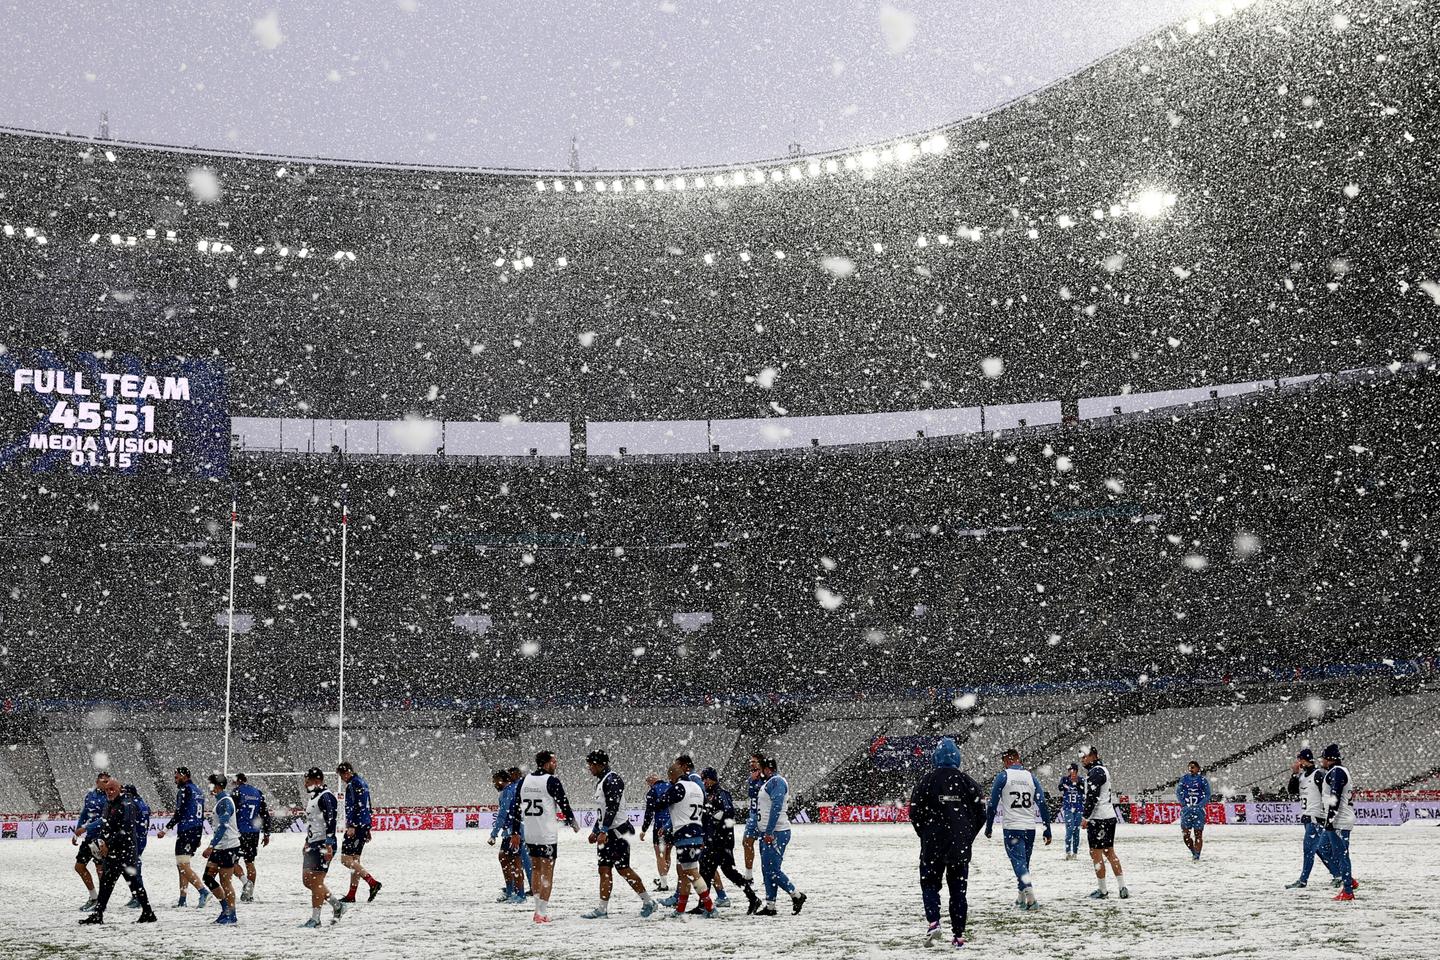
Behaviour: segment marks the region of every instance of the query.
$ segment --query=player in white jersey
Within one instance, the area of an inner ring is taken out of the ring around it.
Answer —
[[[642,900],[641,917],[648,917],[658,908],[639,875],[631,866],[629,837],[635,833],[634,828],[623,812],[624,781],[619,774],[611,769],[608,752],[594,749],[586,758],[588,769],[597,780],[594,797],[595,821],[588,841],[596,846],[599,880],[599,904],[581,916],[586,919],[599,919],[608,916],[608,904],[613,887],[613,873],[618,873]]]
[[[338,921],[346,908],[329,890],[324,880],[337,848],[336,836],[338,803],[334,794],[325,786],[323,771],[318,768],[310,768],[305,777],[305,786],[309,796],[304,816],[306,832],[302,863],[302,880],[305,887],[311,891],[312,916],[302,927],[320,928],[321,906],[328,903],[332,909],[332,924]]]
[[[1129,893],[1119,859],[1114,850],[1115,835],[1118,818],[1114,805],[1111,779],[1108,769],[1101,761],[1096,747],[1091,746],[1081,759],[1087,772],[1085,802],[1081,826],[1087,833],[1087,841],[1098,884],[1097,889],[1090,894],[1091,899],[1104,899],[1109,896],[1106,869],[1107,861],[1113,871],[1121,899],[1128,899]]]
[[[1018,892],[1015,906],[1023,910],[1034,910],[1038,907],[1030,872],[1030,864],[1034,843],[1037,811],[1043,828],[1044,844],[1052,843],[1050,816],[1044,792],[1036,776],[1021,765],[1019,750],[1011,747],[1001,756],[1005,766],[995,779],[990,796],[985,829],[986,838],[990,839],[997,813],[1002,821],[1002,833],[1006,850],[1016,876]]]
[[[1317,855],[1333,876],[1335,872],[1330,860],[1329,847],[1324,841],[1324,829],[1325,813],[1323,799],[1324,772],[1317,768],[1312,750],[1308,747],[1300,750],[1293,765],[1288,792],[1299,799],[1301,807],[1301,822],[1304,828],[1302,852],[1302,869],[1299,879],[1286,885],[1286,889],[1302,889],[1306,887]]]
[[[536,753],[536,769],[522,780],[510,813],[511,847],[518,852],[523,837],[532,861],[532,887],[535,898],[535,911],[532,918],[535,923],[549,923],[549,901],[552,890],[555,859],[558,853],[558,835],[557,818],[561,816],[572,830],[578,833],[579,827],[560,780],[555,775],[559,758],[549,750]]]
[[[1334,899],[1338,901],[1352,901],[1358,884],[1352,876],[1350,849],[1350,837],[1356,821],[1353,799],[1353,782],[1342,760],[1339,745],[1332,743],[1323,748],[1321,764],[1324,770],[1324,782],[1322,798],[1325,812],[1325,842],[1333,871],[1340,880],[1341,891]]]
[[[212,795],[216,798],[213,814],[213,830],[210,844],[202,854],[208,861],[203,877],[206,887],[221,905],[220,914],[214,922],[223,925],[234,924],[236,920],[235,907],[236,897],[231,880],[240,874],[240,840],[236,803],[227,791],[227,778],[219,772],[209,775]]]
[[[767,756],[761,760],[761,771],[765,781],[757,796],[757,823],[761,838],[762,877],[766,896],[765,906],[756,912],[755,916],[776,916],[776,902],[778,891],[783,890],[792,898],[792,914],[799,914],[807,900],[807,895],[800,891],[783,871],[783,861],[791,836],[791,825],[786,811],[789,800],[787,780],[778,773],[777,760],[772,756]]]
[[[701,874],[700,865],[704,848],[704,810],[706,801],[703,786],[698,785],[682,761],[678,760],[671,764],[667,772],[668,784],[659,798],[667,807],[670,819],[676,860],[677,884],[673,916],[684,917],[690,889],[697,890],[702,915],[714,917],[715,913],[709,885]]]

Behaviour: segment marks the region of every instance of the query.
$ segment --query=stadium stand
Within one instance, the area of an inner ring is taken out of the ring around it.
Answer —
[[[0,370],[40,347],[116,356],[221,358],[233,438],[224,481],[161,464],[123,476],[33,472],[14,450],[0,450],[0,674],[6,697],[0,801],[37,809],[72,804],[100,752],[163,799],[173,766],[219,767],[230,502],[240,509],[231,769],[329,768],[335,756],[339,510],[349,508],[347,753],[386,804],[489,800],[488,771],[556,748],[572,785],[589,782],[578,760],[596,744],[612,749],[632,785],[684,749],[733,773],[749,748],[773,749],[807,799],[850,796],[875,736],[957,731],[971,771],[986,774],[1009,744],[1037,763],[1059,763],[1087,736],[1113,754],[1122,786],[1158,791],[1191,754],[1222,765],[1215,779],[1238,791],[1275,785],[1317,677],[1340,664],[1416,664],[1433,675],[1436,597],[1424,550],[1435,541],[1437,381],[1430,335],[1432,240],[1412,223],[1434,211],[1435,79],[1435,32],[1425,5],[1393,0],[1351,6],[1347,30],[1331,30],[1332,4],[1301,0],[1253,5],[1201,32],[1167,29],[1043,91],[939,132],[944,151],[820,177],[763,165],[765,185],[658,190],[681,171],[648,171],[598,192],[598,174],[529,176],[197,152],[0,130]],[[1366,786],[1432,773],[1433,692],[1372,698],[1357,681],[1306,736],[1349,741]],[[471,447],[407,453],[403,423],[470,427]],[[221,203],[195,203],[186,184],[197,166],[217,173]],[[1157,708],[1147,689],[1213,692],[1210,702]],[[741,714],[757,704],[787,717],[764,730]],[[86,663],[103,639],[104,667],[58,674],[54,664]],[[116,718],[98,729],[74,718],[99,704]],[[951,426],[910,438],[927,414]],[[618,437],[645,434],[633,458]]]

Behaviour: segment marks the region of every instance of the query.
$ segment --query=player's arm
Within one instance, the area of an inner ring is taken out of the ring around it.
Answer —
[[[273,829],[273,819],[266,800],[263,793],[259,797],[258,813],[261,821],[261,831],[263,835],[263,843],[268,845],[269,839]]]
[[[608,776],[602,785],[604,804],[604,811],[600,820],[596,825],[596,832],[608,834],[614,830],[617,819],[620,813],[620,806],[623,798],[624,784],[618,776]]]
[[[508,787],[500,792],[497,808],[490,835],[490,840],[493,844],[503,827],[508,826],[511,805],[510,801],[511,797],[507,793]]]
[[[323,842],[327,848],[326,855],[327,860],[333,857],[337,844],[336,835],[338,816],[338,804],[332,793],[325,793],[320,796],[318,804],[324,820],[326,837]]]
[[[1043,827],[1043,835],[1048,843],[1052,834],[1050,813],[1045,792],[1038,778],[1034,778],[1036,791],[1036,802]]]
[[[913,831],[918,835],[921,831],[922,821],[925,817],[926,813],[923,806],[923,797],[922,790],[924,783],[923,777],[913,788],[909,798],[908,811],[908,818]]]
[[[656,792],[652,786],[646,794],[642,824],[642,840],[644,833],[648,831],[654,822],[656,810]]]
[[[1097,804],[1101,789],[1106,781],[1105,773],[1096,765],[1088,770],[1086,779],[1084,804],[1082,810],[1082,817],[1087,820],[1091,817]]]
[[[1213,791],[1208,777],[1202,776],[1201,781],[1204,793],[1203,794],[1202,806],[1210,803],[1213,797]]]
[[[736,822],[735,810],[732,796],[728,790],[717,789],[716,793],[718,798],[721,815],[720,821],[722,826],[727,825],[733,826]]]
[[[993,782],[985,818],[984,832],[988,839],[992,836],[994,820],[1000,805],[1004,781],[1003,774],[996,777]]]
[[[561,782],[556,776],[550,776],[547,783],[547,792],[554,799],[565,822],[574,830],[578,832],[579,828]]]
[[[1348,783],[1348,775],[1341,767],[1332,767],[1325,775],[1325,790],[1326,824],[1327,829],[1333,829],[1333,822],[1338,809],[1343,791]]]

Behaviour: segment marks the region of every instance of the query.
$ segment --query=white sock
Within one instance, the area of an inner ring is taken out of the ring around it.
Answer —
[[[648,890],[641,890],[639,895],[641,896],[643,903],[648,904],[654,901]]]
[[[1108,878],[1104,876],[1101,876],[1097,878],[1098,880],[1098,888],[1103,893],[1108,892]]]
[[[548,909],[549,903],[548,899],[537,899],[536,906],[536,912],[542,916],[548,916]]]
[[[312,910],[312,919],[318,922],[320,920],[321,912],[321,908],[315,906]]]
[[[336,906],[339,901],[337,899],[332,893],[327,898],[327,903],[332,907]]]
[[[1125,877],[1122,873],[1116,872],[1115,875],[1117,886],[1122,889],[1126,889],[1127,887]]]
[[[598,908],[600,912],[604,913],[608,913],[608,900],[604,899],[598,899]]]

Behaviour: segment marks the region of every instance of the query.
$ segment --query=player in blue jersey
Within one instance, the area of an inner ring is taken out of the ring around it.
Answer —
[[[94,855],[94,843],[99,839],[103,824],[103,816],[107,801],[104,786],[109,777],[108,772],[102,770],[96,774],[95,785],[82,799],[81,810],[72,833],[72,844],[78,847],[74,863],[74,870],[81,878],[87,890],[87,901],[79,908],[84,912],[94,912],[97,900],[96,883],[100,866],[96,862],[96,878],[92,879],[89,864],[96,859]]]
[[[516,902],[523,903],[533,894],[533,863],[530,855],[528,843],[523,842],[523,817],[521,824],[522,840],[518,850],[520,866],[523,873],[524,882]],[[520,791],[526,772],[517,766],[511,766],[506,771],[515,789],[514,802],[518,803]]]
[[[492,784],[498,793],[497,808],[488,843],[493,847],[500,841],[498,857],[505,883],[501,894],[496,901],[503,903],[523,901],[525,882],[519,866],[519,857],[508,844],[509,834],[507,826],[511,807],[515,800],[516,787],[505,770],[496,770],[492,776]]]
[[[132,784],[125,784],[122,792],[127,802],[134,806],[135,856],[134,867],[137,877],[141,875],[143,855],[148,842],[151,813],[150,807],[140,795],[136,786]],[[144,906],[133,893],[131,899],[126,905],[130,908],[140,908]],[[143,888],[143,877],[139,882]]]
[[[1176,785],[1176,797],[1181,806],[1180,824],[1184,843],[1190,851],[1194,861],[1199,861],[1203,847],[1206,818],[1206,806],[1211,800],[1213,794],[1209,780],[1203,774],[1199,763],[1193,759],[1188,766],[1188,771]]]
[[[791,827],[786,807],[789,800],[787,780],[777,772],[776,758],[766,756],[761,762],[761,772],[765,780],[758,797],[757,822],[761,835],[760,848],[763,881],[766,894],[766,905],[757,912],[756,916],[776,916],[775,904],[778,890],[783,890],[792,898],[792,913],[799,915],[807,899],[807,895],[799,891],[783,870],[783,861],[791,836]]]
[[[1065,827],[1065,860],[1077,860],[1081,834],[1080,826],[1084,804],[1085,783],[1079,776],[1078,765],[1072,762],[1069,766],[1066,775],[1060,780],[1057,792],[1061,802],[1061,814]]]
[[[202,853],[208,862],[203,877],[206,887],[220,903],[221,909],[215,923],[225,925],[235,924],[237,920],[235,912],[236,897],[232,881],[240,872],[240,838],[237,820],[237,807],[234,799],[227,791],[228,781],[222,773],[212,773],[208,779],[215,800],[213,812],[213,828],[210,843]]]
[[[1004,846],[1016,877],[1018,894],[1016,906],[1023,910],[1034,910],[1038,907],[1030,871],[1037,817],[1043,828],[1043,839],[1047,846],[1053,841],[1047,802],[1038,777],[1021,765],[1019,749],[1011,747],[1002,756],[1004,767],[994,781],[987,810],[985,837],[991,839],[995,817],[1001,817]]]
[[[359,882],[363,879],[369,888],[367,901],[373,901],[382,888],[382,884],[369,873],[359,859],[365,846],[371,838],[372,816],[371,796],[368,784],[354,769],[350,762],[341,762],[336,769],[337,774],[344,784],[345,820],[346,824],[341,849],[341,863],[351,871],[350,885],[347,895],[342,900],[347,903],[355,902]]]
[[[655,891],[666,891],[670,889],[668,881],[672,855],[671,821],[668,806],[661,800],[668,790],[667,782],[651,777],[652,783],[646,795],[640,840],[644,842],[646,833],[653,829],[652,840],[658,874],[652,883]]]
[[[200,848],[203,837],[204,815],[204,799],[200,788],[192,782],[190,772],[186,766],[176,768],[174,776],[177,792],[173,813],[163,828],[157,832],[157,839],[163,839],[169,829],[176,830],[175,858],[179,880],[179,897],[175,907],[184,907],[187,903],[187,888],[192,886],[199,892],[199,907],[204,906],[209,894],[191,865],[193,856]]]
[[[248,782],[246,773],[235,773],[236,787],[231,791],[237,807],[237,819],[240,842],[240,856],[244,864],[245,878],[239,900],[243,902],[252,902],[257,875],[255,863],[260,846],[268,846],[271,834],[271,818],[263,791]]]

